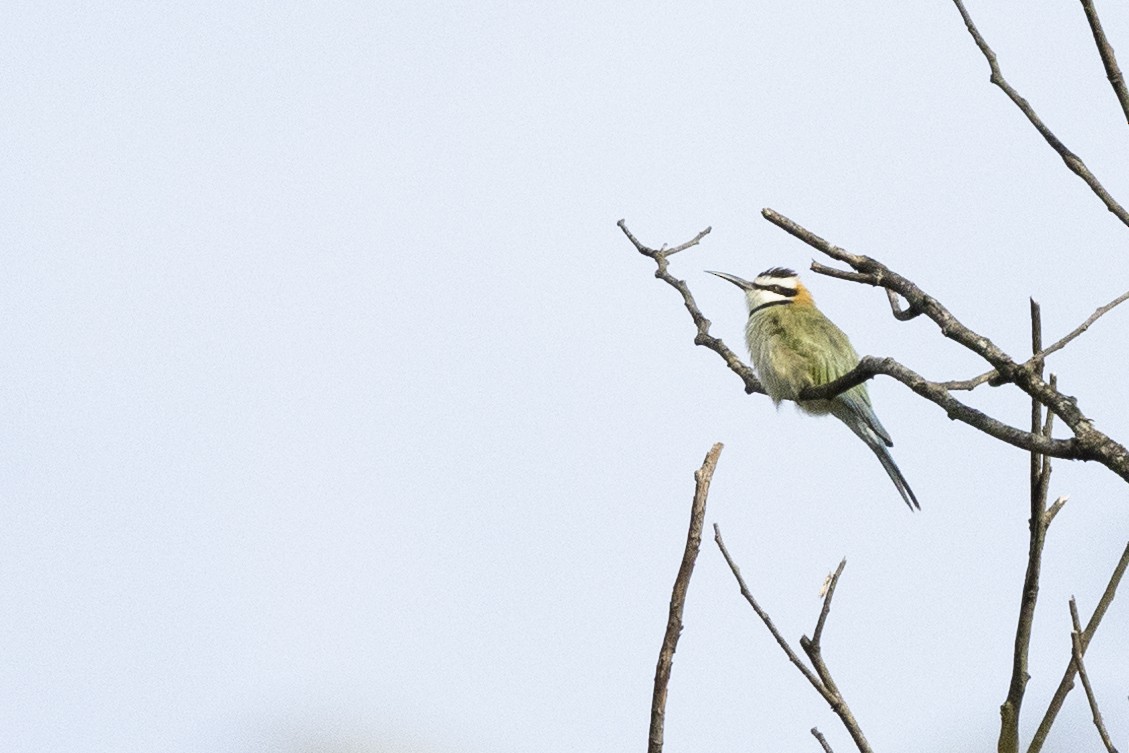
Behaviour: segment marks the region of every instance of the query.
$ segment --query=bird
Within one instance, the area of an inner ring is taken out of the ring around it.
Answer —
[[[777,406],[784,400],[793,400],[804,413],[819,416],[830,414],[841,421],[873,451],[910,510],[920,510],[920,503],[888,450],[894,443],[874,412],[865,383],[853,387],[830,399],[799,400],[798,396],[806,388],[828,383],[851,371],[861,361],[846,334],[817,308],[810,292],[792,269],[773,267],[763,272],[750,282],[729,273],[708,272],[736,285],[744,291],[748,310],[745,335],[753,366],[767,393]]]

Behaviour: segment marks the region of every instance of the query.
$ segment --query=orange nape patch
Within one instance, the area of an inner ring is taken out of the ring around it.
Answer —
[[[792,299],[792,303],[809,306],[814,306],[814,300],[811,294],[804,284],[797,279],[796,282],[796,294]]]

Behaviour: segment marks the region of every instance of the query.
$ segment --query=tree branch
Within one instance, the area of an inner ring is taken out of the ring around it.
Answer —
[[[889,376],[907,386],[915,393],[942,408],[951,420],[957,420],[1006,443],[1024,450],[1035,451],[1055,457],[1077,460],[1080,456],[1076,440],[1054,439],[1013,427],[957,400],[941,385],[928,380],[891,358],[879,358],[866,355],[852,371],[829,383],[803,390],[799,397],[804,400],[827,399],[869,379],[878,374]],[[1129,482],[1129,466],[1124,477]]]
[[[845,557],[830,578],[825,591],[822,609],[811,640],[805,635],[800,638],[801,647],[807,655],[820,679],[833,696],[838,700],[838,704],[832,703],[832,709],[840,718],[845,727],[851,735],[860,751],[871,750],[856,720],[838,688],[822,656],[821,638],[824,626],[829,613],[832,599],[840,577],[846,565]]]
[[[722,539],[719,526],[714,523],[715,541],[735,578],[743,596],[767,628],[788,658],[831,707],[842,722],[861,753],[873,753],[857,721],[834,682],[832,677],[822,658],[819,643],[811,641],[805,636],[801,638],[801,645],[815,667],[815,673],[802,661],[776,627],[768,614],[759,605],[744,580],[737,565],[729,553]],[[825,593],[822,611],[814,634],[820,638],[838,579],[845,565],[844,559],[832,577]]]
[[[873,275],[846,271],[824,265],[818,262],[813,261],[810,266],[811,270],[819,274],[838,279],[874,286],[880,286],[878,279]],[[893,316],[900,321],[907,321],[919,316],[922,312],[911,307],[901,308],[897,294],[893,290],[886,289],[887,295]]]
[[[1082,334],[1101,317],[1117,306],[1129,299],[1129,290],[1105,305],[1100,307],[1079,326],[1058,341],[1041,352],[1038,357],[1042,358],[1059,350]]]
[[[825,752],[826,753],[833,753],[833,750],[821,732],[814,726],[810,731],[820,744]]]
[[[656,668],[651,713],[648,753],[661,753],[663,746],[665,710],[673,658],[682,629],[682,616],[689,583],[699,551],[709,488],[723,445],[716,442],[706,456],[700,469],[694,473],[695,489],[687,538],[682,560],[674,585],[669,606],[668,621]]]
[[[789,659],[828,703],[833,703],[834,699],[823,684],[794,651],[776,627],[771,618],[760,606],[749,589],[740,572],[739,568],[729,553],[722,538],[719,527],[717,523],[713,524],[715,541],[737,582],[741,593]]]
[[[825,623],[830,611],[831,601],[839,579],[846,565],[846,559],[843,558],[835,571],[830,577],[824,593],[824,597],[822,609],[815,628],[811,642],[817,647],[821,645],[821,638]]]
[[[969,32],[989,64],[991,72],[990,81],[1001,89],[1019,108],[1052,148],[1058,153],[1068,168],[1082,179],[1114,215],[1129,227],[1129,213],[1113,198],[1080,158],[1066,147],[1041,120],[1032,107],[1004,78],[994,53],[980,34],[961,0],[953,0]]]
[[[1028,662],[1031,635],[1038,596],[1042,554],[1050,518],[1046,513],[1051,463],[1047,456],[1032,450],[1030,454],[1029,493],[1030,497],[1029,550],[1014,644],[1012,673],[1007,696],[1000,708],[1001,728],[998,744],[998,753],[1018,753],[1019,716],[1026,685],[1029,679]],[[1053,414],[1049,413],[1045,425],[1042,416],[1042,406],[1036,399],[1031,400],[1031,434],[1039,433],[1049,440],[1053,425]],[[1042,349],[1041,312],[1038,303],[1031,299],[1030,303],[1032,352],[1038,354]],[[1036,363],[1041,373],[1041,360]]]
[[[1082,5],[1089,24],[1109,81],[1120,104],[1128,124],[1129,122],[1129,92],[1126,88],[1125,82],[1118,64],[1113,50],[1106,37],[1092,0],[1081,0]]]
[[[1087,648],[1116,594],[1117,589],[1124,574],[1129,565],[1129,542],[1125,548],[1090,619],[1080,637],[1081,650],[1083,654]],[[1028,753],[1040,753],[1057,715],[1074,684],[1075,664],[1072,657],[1068,664],[1063,677],[1052,698],[1028,749]]]
[[[694,340],[695,344],[706,347],[721,356],[728,367],[744,382],[746,394],[766,394],[765,390],[751,368],[742,362],[735,353],[726,346],[722,340],[709,334],[710,321],[704,317],[685,282],[670,275],[668,271],[668,257],[696,245],[710,232],[711,228],[707,228],[690,240],[671,249],[652,249],[645,246],[633,235],[627,227],[624,218],[616,224],[640,253],[654,260],[658,266],[654,276],[673,287],[681,294],[684,304],[698,330]]]
[[[1098,308],[1094,313],[1075,329],[1052,345],[1044,349],[1023,364],[1021,368],[1026,368],[1033,363],[1036,358],[1043,359],[1047,356],[1060,350],[1083,333],[1100,318],[1117,306],[1129,299],[1129,290],[1105,305]],[[999,375],[997,371],[993,369],[968,380],[940,383],[946,388],[952,390],[970,390],[982,384],[995,380]]]

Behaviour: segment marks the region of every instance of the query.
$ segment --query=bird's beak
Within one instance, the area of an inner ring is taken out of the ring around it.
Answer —
[[[728,281],[747,291],[754,289],[754,284],[734,275],[726,273],[707,270],[707,273],[712,274]]]

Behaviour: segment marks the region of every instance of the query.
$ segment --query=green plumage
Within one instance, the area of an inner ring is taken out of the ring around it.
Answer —
[[[783,400],[795,400],[803,389],[828,383],[851,371],[860,360],[847,335],[815,307],[788,304],[765,308],[750,315],[746,328],[746,337],[754,365],[771,398],[778,404]],[[831,400],[809,400],[796,403],[802,410],[813,415],[831,414],[852,425],[848,418],[863,421],[887,446],[893,446],[889,435],[874,414],[866,385],[861,383]]]
[[[799,401],[799,396],[805,389],[829,383],[853,370],[861,360],[845,333],[816,308],[810,294],[792,270],[774,266],[750,282],[727,273],[711,272],[736,285],[745,292],[749,316],[746,326],[746,338],[754,367],[767,393],[777,405],[784,400],[793,400],[803,412],[815,415],[832,415],[841,421],[872,450],[910,509],[920,509],[920,505],[887,448],[894,444],[875,414],[864,382],[830,399]]]

